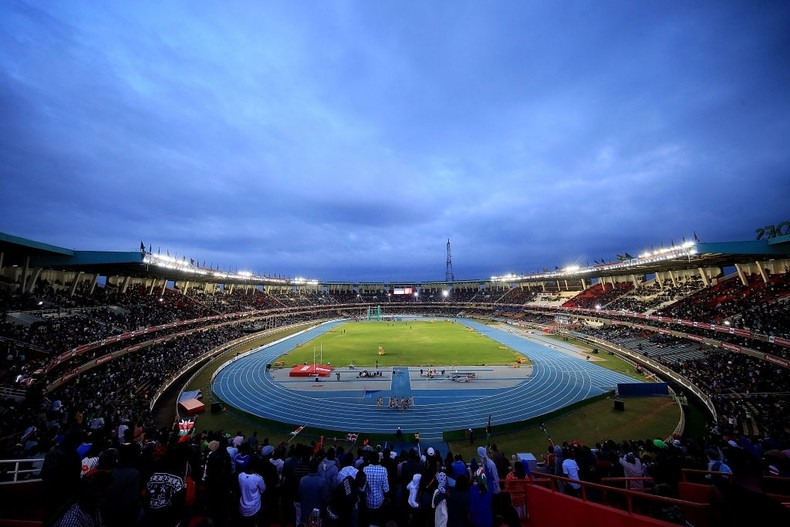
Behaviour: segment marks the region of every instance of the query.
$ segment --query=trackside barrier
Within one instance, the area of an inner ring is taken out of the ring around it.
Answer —
[[[694,527],[708,527],[707,517],[710,511],[710,505],[656,495],[648,492],[631,490],[583,481],[577,481],[547,473],[536,473],[532,479],[518,480],[508,480],[507,485],[510,492],[522,492],[526,495],[529,524],[541,527],[565,527],[569,525],[583,525],[591,527],[665,527],[672,524],[659,518],[661,508],[678,506],[686,517],[692,516],[703,520],[693,523]],[[578,497],[566,494],[561,488],[572,481],[581,485]]]
[[[0,460],[0,473],[2,473],[2,478],[0,478],[0,485],[7,485],[22,482],[36,481],[40,480],[39,474],[45,458],[26,458],[24,459],[18,459]]]

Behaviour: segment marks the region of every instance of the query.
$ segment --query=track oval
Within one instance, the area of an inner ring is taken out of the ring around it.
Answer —
[[[440,439],[443,431],[485,427],[489,416],[494,425],[521,421],[547,414],[553,411],[614,389],[618,383],[636,380],[566,353],[537,344],[521,336],[465,319],[454,320],[528,357],[533,365],[532,374],[523,381],[508,388],[483,390],[480,396],[470,396],[469,391],[444,389],[439,395],[430,391],[414,390],[416,405],[405,411],[376,407],[375,399],[358,396],[354,398],[343,392],[309,392],[290,390],[274,379],[266,366],[298,344],[303,344],[341,324],[344,320],[323,324],[249,353],[226,364],[216,373],[212,386],[213,393],[226,404],[255,416],[295,425],[305,425],[344,433],[353,432],[388,434],[400,426],[404,433],[419,432],[424,439]]]

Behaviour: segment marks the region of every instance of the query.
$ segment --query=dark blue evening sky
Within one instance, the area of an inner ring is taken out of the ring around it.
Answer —
[[[782,1],[426,1],[29,2],[10,0],[0,3],[0,231],[56,245],[87,250],[137,250],[140,244],[229,269],[331,280],[444,280],[447,242],[450,238],[456,279],[472,279],[601,260],[698,237],[704,241],[754,240],[756,227],[790,220],[790,3]]]

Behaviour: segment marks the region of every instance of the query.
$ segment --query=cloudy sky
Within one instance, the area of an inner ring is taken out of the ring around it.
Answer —
[[[455,279],[472,279],[605,259],[698,237],[705,242],[754,240],[756,228],[790,219],[790,3],[783,1],[414,1],[32,2],[9,0],[0,3],[0,231],[74,249],[126,251],[145,246],[230,269],[332,280],[441,280],[445,278],[446,244],[450,239]]]

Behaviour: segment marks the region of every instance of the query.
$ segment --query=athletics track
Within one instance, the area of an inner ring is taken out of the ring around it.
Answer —
[[[596,365],[577,354],[560,351],[561,342],[552,349],[526,338],[523,332],[506,331],[465,319],[454,320],[528,357],[532,364],[531,374],[526,375],[526,368],[510,368],[495,375],[493,368],[465,367],[463,371],[477,370],[477,378],[469,383],[457,383],[445,378],[425,379],[419,375],[419,368],[411,367],[407,379],[404,373],[394,374],[392,369],[382,369],[382,377],[359,379],[357,370],[339,368],[341,379],[337,380],[334,374],[318,383],[287,377],[288,369],[267,370],[266,366],[282,355],[347,321],[329,322],[237,357],[222,367],[215,375],[212,385],[213,395],[228,405],[253,415],[280,422],[338,431],[339,435],[349,433],[392,434],[398,426],[406,436],[419,432],[422,440],[441,441],[443,431],[485,427],[489,416],[493,425],[527,420],[615,389],[617,384],[639,382],[632,378]],[[415,406],[404,410],[388,408],[389,396],[399,398],[413,396]],[[383,407],[376,407],[379,396],[385,401]],[[288,384],[301,382],[297,390]]]

